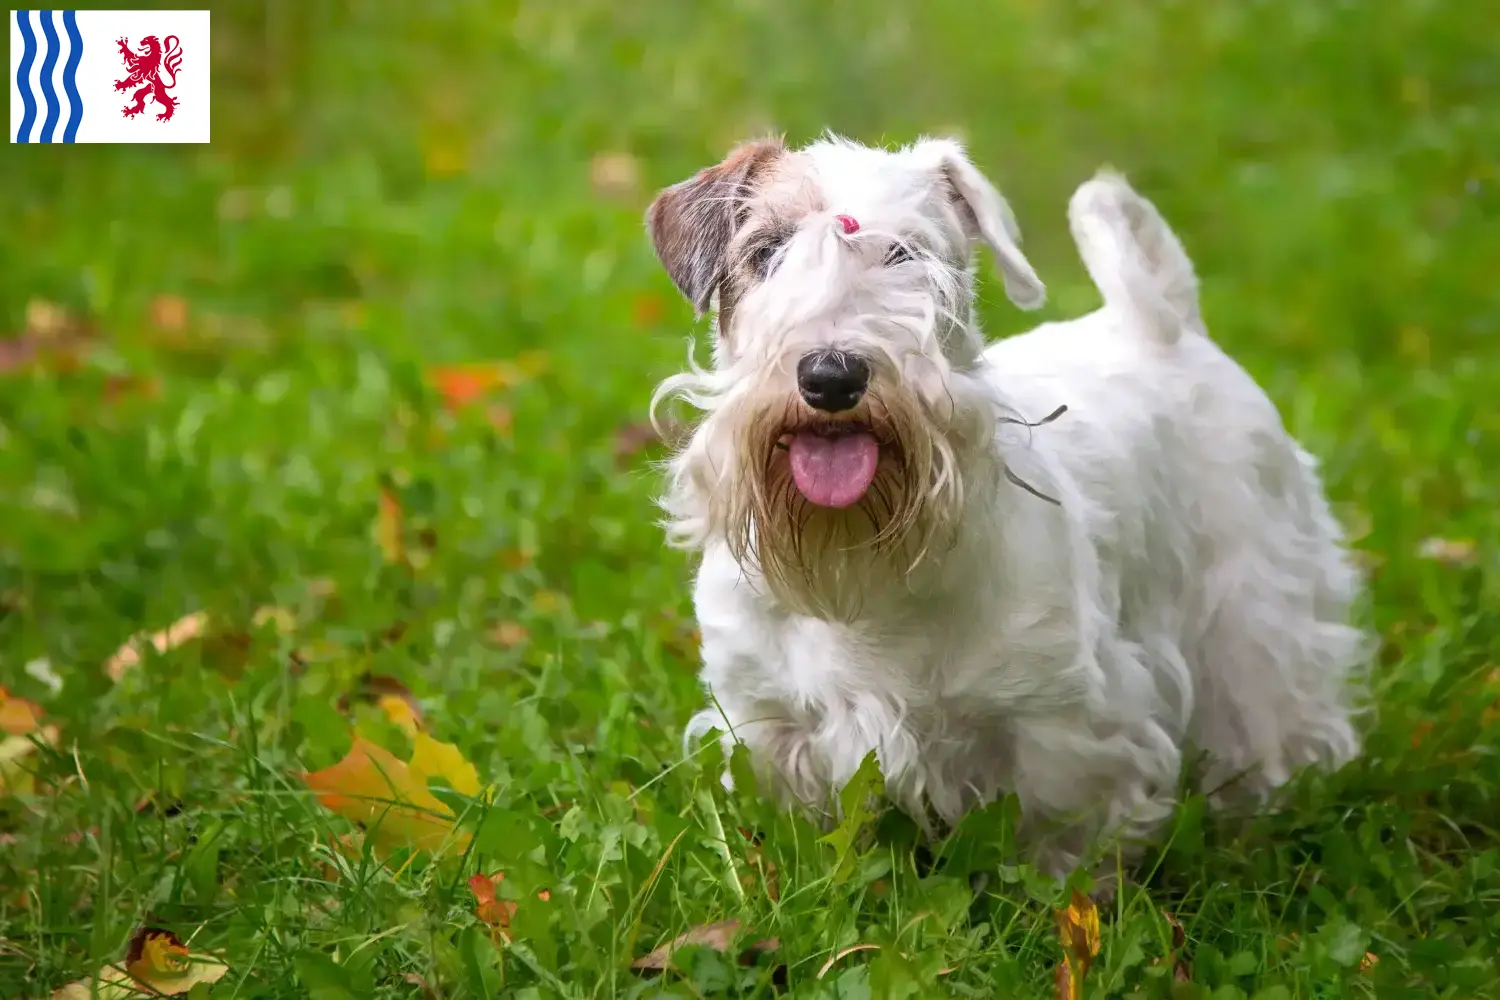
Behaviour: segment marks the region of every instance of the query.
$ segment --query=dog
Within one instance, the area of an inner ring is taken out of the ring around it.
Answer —
[[[1046,290],[1023,252],[1012,209],[957,142],[936,137],[885,150],[830,135],[797,150],[774,138],[743,143],[719,163],[655,195],[645,223],[658,260],[698,314],[714,314],[713,365],[695,363],[659,385],[651,412],[676,398],[700,412],[665,466],[664,521],[671,544],[701,553],[693,594],[709,705],[687,725],[688,748],[714,729],[747,745],[759,779],[827,819],[836,793],[874,750],[892,802],[934,835],[977,807],[1014,792],[1021,806],[1020,840],[1038,868],[1062,876],[1105,842],[1136,858],[1173,813],[1189,754],[1202,752],[1201,786],[1219,806],[1262,802],[1304,765],[1336,768],[1358,755],[1357,702],[1370,640],[1351,620],[1363,585],[1324,494],[1316,461],[1289,436],[1271,399],[1208,337],[1194,267],[1162,215],[1121,177],[1105,171],[1079,186],[1068,206],[1071,233],[1104,303],[1096,312],[987,345],[974,315],[977,246],[988,246],[1012,303],[1027,310],[1043,305]]]

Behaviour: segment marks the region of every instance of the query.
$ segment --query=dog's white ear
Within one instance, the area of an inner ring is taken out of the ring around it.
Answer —
[[[1020,248],[1020,231],[1012,210],[1002,195],[972,163],[959,143],[949,139],[928,139],[918,144],[916,150],[925,158],[929,157],[950,188],[957,207],[973,237],[984,241],[993,251],[1009,298],[1021,309],[1036,309],[1045,302],[1045,287]]]
[[[695,176],[661,191],[647,210],[646,227],[658,258],[682,294],[693,304],[700,317],[707,309],[724,274],[726,249],[741,220],[742,206],[755,180],[786,150],[781,139],[761,139],[737,146],[722,162],[699,171]]]

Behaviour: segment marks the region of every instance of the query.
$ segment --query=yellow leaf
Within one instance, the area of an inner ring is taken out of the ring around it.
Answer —
[[[215,983],[228,972],[228,966],[206,955],[192,953],[172,931],[144,927],[137,931],[129,944],[123,969],[117,965],[108,966],[93,977],[93,983],[83,980],[64,987],[53,994],[53,1000],[84,1000],[94,995],[90,985],[97,986],[97,997],[110,999],[149,996],[175,996],[187,993],[197,983]]]
[[[438,741],[424,733],[417,732],[414,737],[412,757],[409,766],[414,780],[425,786],[428,778],[435,778],[461,794],[471,797],[479,796],[481,787],[477,771],[472,763],[468,762],[454,745]]]
[[[23,736],[39,729],[42,710],[32,702],[11,696],[4,687],[0,685],[0,730],[14,736]]]
[[[303,776],[323,806],[363,826],[369,833],[375,846],[383,855],[402,845],[435,853],[451,839],[461,851],[469,841],[468,833],[454,833],[454,813],[426,788],[426,774],[441,774],[443,768],[458,768],[441,754],[428,749],[422,763],[432,769],[415,774],[414,768],[365,738],[357,736],[348,755],[334,766]],[[416,737],[419,754],[425,736],[419,732]],[[477,791],[477,774],[467,786]]]
[[[1074,889],[1069,906],[1056,912],[1056,920],[1065,960],[1057,971],[1056,983],[1059,1000],[1078,1000],[1082,995],[1083,982],[1094,958],[1100,950],[1100,928],[1097,908],[1090,898]]]
[[[375,530],[376,540],[387,563],[399,563],[404,561],[403,522],[403,511],[399,499],[391,489],[383,487],[379,493],[377,517]]]
[[[163,654],[201,636],[207,628],[209,618],[205,612],[199,611],[187,615],[163,629],[154,633],[140,633],[129,640],[105,663],[104,668],[111,680],[118,682],[127,671],[139,665],[142,659],[142,652],[146,645],[152,646],[158,654]]]
[[[414,705],[406,698],[393,694],[385,694],[378,698],[377,705],[390,721],[411,735],[415,735],[420,727],[420,717]]]
[[[34,769],[27,759],[37,750],[37,740],[49,744],[55,743],[58,733],[56,726],[44,726],[30,734],[8,736],[0,740],[0,794],[28,795],[35,789]]]

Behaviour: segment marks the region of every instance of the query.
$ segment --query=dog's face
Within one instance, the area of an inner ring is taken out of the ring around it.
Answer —
[[[960,457],[992,427],[982,382],[966,378],[984,346],[971,320],[973,251],[979,241],[992,247],[1011,299],[1028,309],[1041,303],[1045,290],[1017,245],[1018,236],[1008,205],[952,141],[929,140],[892,153],[831,138],[795,152],[770,139],[739,146],[722,162],[659,194],[648,212],[648,226],[657,254],[678,287],[699,311],[716,310],[715,368],[669,378],[658,396],[678,394],[705,412],[686,447],[675,460],[667,504],[676,541],[693,547],[721,537],[739,559],[757,565],[778,597],[808,613],[847,616],[853,574],[869,574],[872,559],[919,559],[933,530],[956,520],[962,496]]]

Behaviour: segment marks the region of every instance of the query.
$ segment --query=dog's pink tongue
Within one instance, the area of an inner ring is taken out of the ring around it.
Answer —
[[[826,435],[800,433],[793,436],[788,445],[790,467],[796,486],[808,501],[819,506],[838,508],[848,507],[858,502],[868,489],[875,475],[879,457],[879,444],[869,432],[855,432],[841,435]]]

